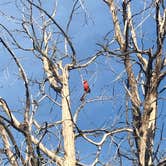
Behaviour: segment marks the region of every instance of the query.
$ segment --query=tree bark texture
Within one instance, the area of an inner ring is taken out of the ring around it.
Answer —
[[[69,72],[67,67],[64,67],[62,73],[63,78],[62,93],[62,122],[64,145],[64,150],[65,154],[64,159],[64,166],[74,166],[76,165],[75,148],[75,140],[73,126],[73,122],[71,113],[70,106],[69,82],[69,77],[68,72]]]
[[[159,9],[160,11],[160,1],[156,1],[156,23],[157,37],[156,41],[157,47],[157,51],[152,53],[151,47],[148,51],[143,51],[139,49],[137,42],[137,38],[133,23],[130,5],[130,1],[124,0],[122,2],[122,20],[119,19],[117,11],[117,6],[115,5],[116,1],[112,0],[105,0],[105,1],[109,7],[112,16],[115,33],[115,37],[118,44],[119,44],[120,50],[122,57],[121,57],[124,62],[124,66],[126,71],[127,77],[127,81],[126,90],[130,98],[132,109],[132,114],[133,118],[132,119],[135,143],[137,151],[136,155],[137,157],[139,166],[149,166],[153,165],[153,157],[154,151],[153,151],[156,126],[157,110],[158,91],[158,87],[160,82],[163,78],[161,73],[164,62],[162,55],[162,48],[164,37],[165,32],[164,28],[165,18],[165,13],[163,13],[162,21]],[[139,87],[135,73],[134,73],[132,57],[131,48],[129,44],[130,43],[130,39],[132,39],[133,47],[135,51],[136,56],[141,69],[144,76],[143,85],[144,92],[140,92]],[[144,54],[147,54],[148,58],[144,58]],[[123,27],[121,23],[122,23],[123,21]]]

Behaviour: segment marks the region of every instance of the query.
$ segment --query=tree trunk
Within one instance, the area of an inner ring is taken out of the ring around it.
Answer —
[[[16,155],[12,152],[8,136],[3,126],[1,124],[0,127],[0,131],[1,131],[0,135],[2,138],[2,139],[4,146],[4,150],[6,155],[8,159],[10,164],[13,166],[18,166],[16,158]]]
[[[69,68],[65,67],[62,72],[63,78],[62,94],[62,127],[64,143],[64,150],[65,154],[64,159],[64,165],[62,166],[74,166],[76,165],[75,150],[75,142],[73,126],[72,116],[70,110],[70,99],[69,95],[68,74],[68,69]]]
[[[157,105],[157,94],[156,92],[148,95],[145,101],[144,108],[144,113],[142,117],[142,121],[141,126],[139,130],[139,135],[137,136],[138,140],[138,146],[139,152],[138,150],[139,165],[142,166],[149,166],[153,165],[153,152],[154,140],[156,124]]]

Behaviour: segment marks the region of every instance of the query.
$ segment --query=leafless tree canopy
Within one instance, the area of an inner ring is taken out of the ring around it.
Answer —
[[[0,4],[0,29],[1,33],[0,38],[1,56],[0,69],[1,73],[0,86],[1,91],[0,98],[0,138],[1,142],[0,149],[0,164],[9,164],[14,166],[23,165],[33,166],[46,165],[71,166],[100,165],[106,166],[115,165],[137,165],[141,166],[164,165],[166,161],[165,140],[165,114],[164,110],[165,102],[166,48],[166,0],[147,1],[143,0],[136,2],[132,0],[108,0],[94,1],[97,7],[90,12],[91,2],[83,0],[60,1],[56,0],[11,0]],[[91,93],[84,92],[82,83],[86,78],[89,82]],[[102,18],[100,26],[95,22],[101,11],[107,13],[106,18]],[[89,34],[94,32],[98,29],[103,33],[101,37],[96,36],[92,38]],[[93,48],[89,43],[94,39]],[[101,29],[107,26],[107,32]]]

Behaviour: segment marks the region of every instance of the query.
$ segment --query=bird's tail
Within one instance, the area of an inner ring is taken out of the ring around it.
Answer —
[[[80,101],[84,101],[87,94],[87,92],[84,92],[81,98],[80,97]]]

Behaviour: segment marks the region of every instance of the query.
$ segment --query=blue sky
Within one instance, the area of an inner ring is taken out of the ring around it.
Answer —
[[[110,129],[117,127],[125,126],[124,106],[125,106],[124,98],[125,96],[122,79],[116,80],[119,75],[124,81],[126,77],[122,63],[113,58],[100,57],[86,69],[70,71],[70,81],[71,103],[72,113],[74,113],[80,104],[80,98],[83,92],[81,77],[88,80],[90,84],[91,92],[87,97],[88,101],[102,95],[111,97],[111,100],[93,102],[87,103],[80,113],[78,120],[78,125],[82,130],[98,128],[102,127]],[[75,47],[78,60],[84,59],[93,55],[100,49],[95,43],[105,43],[103,39],[105,35],[113,29],[109,8],[102,1],[94,0],[85,1],[85,8],[87,13],[85,20],[85,10],[80,9],[74,17],[69,30],[69,34]],[[23,99],[25,93],[23,83],[18,77],[18,70],[7,51],[0,46],[1,50],[0,51],[0,69],[1,73],[0,78],[0,96],[6,99],[12,109],[18,111],[19,109],[19,113],[15,113],[19,119],[23,119],[22,114],[22,110],[24,106]],[[27,73],[29,79],[41,80],[44,76],[42,69],[40,61],[36,59],[33,55],[26,52],[21,52],[18,50],[14,50],[22,63]],[[35,117],[41,125],[46,121],[53,121],[60,120],[61,116],[61,110],[48,100],[44,100],[38,110]],[[56,18],[57,22],[64,28],[65,28],[69,17],[72,1],[62,0],[58,2]],[[153,28],[149,30],[149,27],[154,25],[153,15],[154,14],[152,9],[150,18],[146,20],[143,29],[145,32],[141,33],[141,27],[138,27],[138,34],[141,40],[142,34],[146,35],[145,40],[145,48],[151,47],[153,43],[152,38],[153,40],[155,34]],[[81,138],[76,143],[78,150],[80,153],[81,158],[88,158],[85,160],[87,165],[91,163],[94,158],[90,155],[96,147],[91,145]],[[19,17],[21,16],[18,11],[14,6],[14,1],[9,1],[9,4],[1,5],[7,1],[1,0],[0,6],[0,11],[6,12],[6,15],[11,15],[14,17]],[[116,148],[112,142],[112,140],[108,140],[103,147],[103,152],[101,156],[103,162],[114,156]],[[12,19],[7,20],[7,17],[3,18],[1,13],[0,17],[1,23],[5,24],[11,30],[18,26]],[[38,92],[38,86],[33,85],[30,92],[34,95],[34,99],[39,99]],[[25,47],[31,45],[25,39],[18,35],[17,38]],[[52,0],[45,0],[47,3],[45,5],[47,12],[51,8],[54,1]],[[54,99],[55,95],[48,86],[47,91]],[[133,7],[133,10],[140,10],[140,5]],[[139,19],[147,13],[143,13],[135,23],[139,25]],[[118,136],[125,138],[127,135],[122,134]],[[112,48],[116,48],[118,46],[112,44]],[[111,33],[110,38],[113,38],[113,33]],[[127,147],[124,138],[124,146]],[[54,139],[50,138],[53,144]],[[119,138],[112,137],[116,140]],[[1,34],[5,38],[5,34]],[[163,106],[165,108],[164,103]]]

